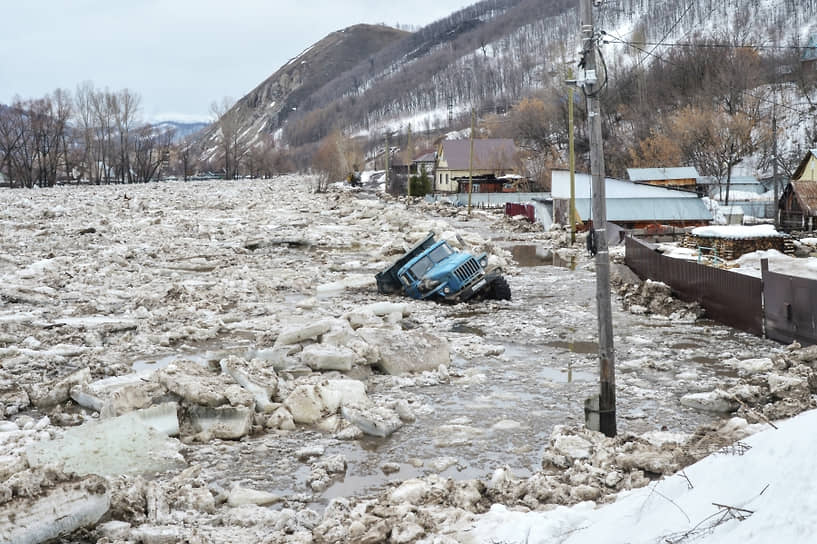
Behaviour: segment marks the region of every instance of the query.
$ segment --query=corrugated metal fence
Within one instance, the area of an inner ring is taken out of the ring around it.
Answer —
[[[525,216],[530,222],[536,222],[536,212],[535,207],[531,204],[513,203],[509,202],[505,204],[505,214],[508,216]]]
[[[758,335],[763,335],[762,283],[760,279],[687,261],[666,257],[644,242],[628,237],[626,241],[626,263],[640,278],[647,278],[667,284],[682,300],[698,302],[711,318],[728,325]]]
[[[767,262],[763,262],[763,280],[765,304],[766,333],[767,337],[781,342],[788,343],[796,340],[803,344],[817,344],[817,281],[809,279],[785,275],[768,271]]]

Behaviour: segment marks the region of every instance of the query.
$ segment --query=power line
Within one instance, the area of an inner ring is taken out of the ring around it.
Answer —
[[[627,41],[611,33],[605,33],[605,35],[611,36],[620,43],[635,49],[655,58],[660,61],[672,66],[683,68],[683,66],[678,63],[669,60],[644,49],[633,43]],[[749,96],[761,102],[770,103],[774,103],[774,102],[745,90],[741,90],[731,86],[727,86],[730,89]],[[809,113],[779,102],[778,106],[798,114],[799,115],[808,115]]]
[[[717,43],[677,43],[655,42],[637,42],[641,45],[659,47],[659,46],[668,47],[708,48],[744,49],[761,50],[796,50],[798,51],[812,49],[817,49],[817,46],[779,46],[752,44],[738,44],[740,45]],[[632,46],[634,42],[628,42],[616,37],[616,42],[611,43],[623,43]],[[614,35],[601,31],[603,35],[613,36]]]

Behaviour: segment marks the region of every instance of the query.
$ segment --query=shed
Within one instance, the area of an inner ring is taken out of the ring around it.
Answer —
[[[712,215],[696,193],[637,183],[610,178],[605,179],[607,220],[628,228],[636,228],[657,223],[676,226],[688,226],[707,225],[712,219]],[[561,224],[569,224],[570,175],[567,171],[553,170],[552,176],[553,220]],[[575,180],[576,207],[580,221],[585,222],[592,220],[591,212],[592,204],[591,175],[576,173]]]
[[[804,230],[813,231],[817,226],[817,181],[806,180],[802,181],[791,181],[784,190],[779,202],[780,224],[784,230]]]
[[[660,167],[656,168],[628,168],[627,170],[630,181],[634,182],[673,188],[682,188],[688,190],[695,190],[699,176],[697,170],[693,167]]]

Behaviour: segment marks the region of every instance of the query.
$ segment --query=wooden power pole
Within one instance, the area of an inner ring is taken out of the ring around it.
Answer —
[[[575,244],[576,238],[576,221],[575,196],[575,165],[574,142],[574,91],[573,86],[568,86],[568,102],[569,158],[570,184],[570,190],[569,217],[571,232],[571,245]],[[567,77],[572,78],[572,71],[571,69]]]
[[[473,161],[474,157],[474,142],[475,120],[475,111],[472,106],[471,117],[470,144],[469,173],[468,194],[468,200],[467,213],[470,218],[471,214],[472,196]]]
[[[582,36],[583,66],[584,73],[579,75],[588,103],[588,118],[590,141],[590,155],[593,196],[592,207],[593,240],[595,244],[596,293],[598,316],[600,371],[600,391],[598,404],[599,430],[607,436],[612,437],[616,435],[616,407],[613,334],[610,289],[610,266],[606,225],[606,198],[605,175],[602,134],[602,124],[598,94],[604,86],[598,79],[596,67],[596,50],[597,46],[592,9],[593,0],[581,0],[580,16]]]
[[[385,136],[385,183],[386,191],[390,194],[394,194],[393,189],[391,185],[390,166],[390,131],[387,129]]]

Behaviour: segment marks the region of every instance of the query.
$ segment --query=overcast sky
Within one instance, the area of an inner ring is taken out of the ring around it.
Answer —
[[[130,89],[142,95],[142,115],[145,120],[208,120],[211,102],[226,96],[238,100],[297,54],[333,31],[360,23],[373,23],[425,25],[477,1],[473,0],[412,0],[408,2],[370,0],[4,0],[0,12],[0,103],[9,103],[16,94],[25,99],[40,97],[59,87],[73,91],[83,81],[92,81],[97,88]]]

